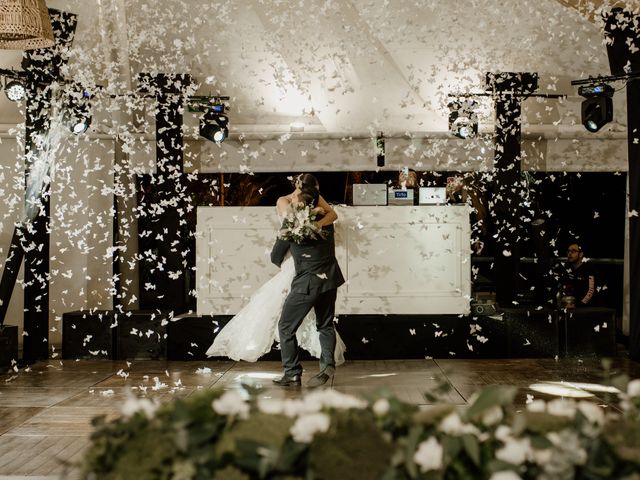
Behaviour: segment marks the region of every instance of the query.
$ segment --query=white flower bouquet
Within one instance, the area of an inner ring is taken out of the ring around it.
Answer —
[[[322,229],[316,224],[316,219],[318,215],[318,209],[302,204],[293,205],[291,210],[286,216],[283,221],[279,232],[278,237],[284,240],[291,241],[297,244],[301,244],[307,241],[321,238],[323,235]]]
[[[523,408],[514,404],[518,387],[490,385],[473,395],[465,407],[439,402],[421,408],[405,403],[385,392],[371,395],[365,400],[332,390],[316,390],[299,399],[247,398],[236,391],[207,390],[151,409],[144,400],[130,406],[125,416],[109,421],[102,417],[95,418],[91,444],[82,461],[82,479],[151,478],[233,480],[267,479],[414,480],[637,480],[640,469],[640,381],[620,377],[617,386],[621,412],[604,410],[595,403],[562,399],[547,401],[535,399]]]

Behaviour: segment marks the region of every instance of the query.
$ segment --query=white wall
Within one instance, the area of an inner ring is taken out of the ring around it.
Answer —
[[[0,272],[4,270],[4,264],[8,254],[15,223],[22,219],[24,207],[24,171],[23,162],[19,160],[18,151],[22,149],[15,138],[0,137]],[[22,285],[23,277],[23,267],[21,267],[18,278],[19,283],[15,285],[5,320],[5,324],[19,326],[19,334],[22,339],[23,311],[23,290]]]

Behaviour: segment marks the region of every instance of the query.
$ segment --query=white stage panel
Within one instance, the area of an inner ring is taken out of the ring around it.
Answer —
[[[337,207],[339,220],[336,226],[336,255],[348,283],[338,290],[337,314],[465,314],[469,312],[470,286],[470,232],[467,206],[373,206],[369,207]],[[278,271],[270,262],[269,255],[278,225],[274,207],[199,207],[198,211],[197,256],[198,314],[232,314],[237,312],[255,290]]]

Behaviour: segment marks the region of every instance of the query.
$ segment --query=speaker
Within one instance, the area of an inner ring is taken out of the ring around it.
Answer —
[[[62,359],[77,359],[100,358],[115,359],[115,325],[113,321],[113,312],[108,310],[84,310],[64,313],[62,319]]]
[[[561,353],[560,344],[560,331],[558,314],[555,310],[548,308],[537,309],[533,308],[507,308],[502,309],[507,326],[508,334],[508,356],[519,358],[554,357]]]
[[[152,359],[156,360],[166,358],[166,328],[169,321],[169,311],[155,310],[140,310],[114,314],[114,321],[117,321],[117,359],[123,360],[128,359]]]
[[[584,307],[565,310],[563,314],[565,338],[564,343],[564,348],[567,355],[572,356],[615,356],[617,347],[615,333],[616,321],[614,309],[594,307]]]
[[[233,316],[202,316],[184,314],[169,320],[167,327],[167,360],[207,360],[206,352],[213,341],[217,333]]]
[[[18,327],[11,325],[0,326],[0,368],[4,369],[12,367],[12,363],[18,361]]]
[[[487,316],[496,315],[497,311],[495,303],[472,302],[470,306],[471,307],[471,311],[473,315],[482,316]]]

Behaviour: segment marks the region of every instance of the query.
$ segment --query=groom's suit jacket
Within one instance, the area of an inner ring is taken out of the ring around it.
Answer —
[[[308,294],[312,291],[320,293],[337,288],[345,282],[342,273],[335,257],[335,247],[333,227],[325,229],[325,238],[307,241],[303,245],[280,239],[276,240],[271,253],[271,261],[279,267],[289,250],[294,260],[296,274],[292,282],[291,291],[297,293]]]

